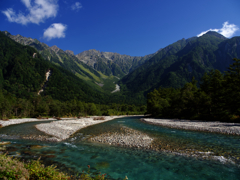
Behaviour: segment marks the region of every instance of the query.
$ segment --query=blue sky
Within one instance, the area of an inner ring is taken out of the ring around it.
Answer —
[[[115,52],[135,56],[143,56],[157,51],[157,50],[175,42],[183,38],[188,38],[199,35],[211,29],[223,34],[229,38],[233,36],[240,36],[240,0],[234,0],[148,0],[150,1],[142,0],[6,0],[0,0],[0,30],[9,32],[14,35],[19,34],[26,37],[36,38],[50,46],[56,45],[63,50],[72,50],[76,55],[84,50],[95,49],[106,52]]]

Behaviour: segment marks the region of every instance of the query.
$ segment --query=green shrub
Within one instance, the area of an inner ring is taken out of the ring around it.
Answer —
[[[44,165],[40,163],[39,158],[38,160],[29,162],[30,163],[25,164],[26,169],[28,169],[30,177],[30,179],[39,180],[53,179],[56,180],[65,180],[70,179],[70,177],[61,172],[60,172],[55,168],[57,167],[49,166],[45,167]]]
[[[69,176],[57,170],[56,167],[50,166],[45,167],[44,165],[40,163],[39,158],[38,160],[34,160],[27,163],[23,163],[18,160],[19,159],[14,159],[4,154],[5,155],[0,155],[0,180],[76,180],[80,178],[79,180],[105,180],[105,178],[106,174],[102,174],[100,173],[94,176],[90,171],[90,165],[88,165],[88,170],[85,174],[84,170],[83,172],[80,176],[76,175],[76,177],[72,176]],[[126,176],[124,180],[128,180]]]
[[[21,179],[22,180],[29,179],[30,176],[28,171],[25,167],[23,163],[19,162],[17,159],[13,159],[10,157],[5,155],[1,155],[0,158],[0,179],[9,180]]]

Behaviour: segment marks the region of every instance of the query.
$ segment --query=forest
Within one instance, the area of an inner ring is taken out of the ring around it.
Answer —
[[[224,73],[222,73],[218,70],[212,70],[208,73],[205,73],[201,80],[199,87],[197,86],[197,82],[194,77],[191,82],[187,83],[181,88],[160,88],[148,94],[147,103],[147,112],[156,117],[167,118],[208,120],[212,120],[232,122],[240,122],[240,59],[233,59],[234,63],[229,66],[228,70]]]
[[[28,46],[24,46],[12,40],[1,32],[0,38],[0,119],[31,117],[49,117],[53,116],[60,117],[66,117],[94,115],[106,115],[141,114],[148,113],[155,117],[196,119],[209,120],[232,121],[239,121],[240,111],[240,60],[235,58],[233,63],[224,74],[217,70],[212,70],[204,75],[199,83],[193,78],[191,82],[187,83],[181,88],[177,88],[160,86],[159,90],[154,90],[147,95],[147,105],[142,92],[124,91],[125,86],[121,86],[121,94],[109,94],[101,92],[91,87],[73,73],[46,60],[33,48]],[[50,69],[52,73],[43,92],[39,95],[36,94],[41,88],[45,80],[45,74]],[[132,83],[138,88],[143,85]],[[149,80],[142,77],[142,81]],[[175,52],[174,48],[170,50]],[[206,40],[207,37],[201,39]],[[179,41],[175,46],[179,45]],[[36,54],[35,58],[32,54]],[[192,76],[196,75],[193,72]]]
[[[54,100],[51,96],[38,96],[32,97],[28,99],[21,98],[17,98],[13,96],[7,92],[0,92],[0,119],[20,118],[31,117],[54,117],[81,117],[91,115],[99,115],[97,116],[106,115],[104,116],[113,115],[123,115],[144,114],[146,111],[146,106],[142,105],[143,106],[139,106],[124,104],[119,104],[113,103],[109,105],[82,102],[74,99],[73,100],[65,101]]]
[[[86,83],[71,72],[61,67],[57,66],[46,60],[33,48],[28,46],[24,46],[14,41],[0,32],[0,115],[0,119],[31,117],[48,117],[53,116],[60,117],[96,115],[111,115],[134,114],[143,114],[146,110],[146,106],[142,105],[134,105],[134,99],[129,97],[104,93],[92,88]],[[37,93],[41,88],[45,81],[45,75],[48,70],[52,72],[50,77],[43,92],[39,95]],[[36,54],[34,58],[32,54]]]

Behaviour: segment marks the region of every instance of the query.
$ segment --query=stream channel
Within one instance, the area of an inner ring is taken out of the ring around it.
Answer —
[[[21,138],[28,136],[47,136],[42,132],[38,131],[34,125],[47,122],[33,122],[9,126],[0,129],[0,139],[4,141],[10,141],[11,144],[6,145],[6,150],[10,155],[25,159],[38,159],[41,155],[41,161],[47,165],[52,164],[57,165],[57,168],[70,174],[77,173],[88,170],[88,165],[91,165],[91,173],[96,174],[100,172],[105,173],[109,179],[124,179],[126,175],[129,180],[173,180],[188,179],[203,180],[207,179],[212,180],[235,180],[240,179],[240,136],[182,130],[167,128],[141,122],[139,117],[125,117],[94,125],[80,130],[65,141],[59,142],[50,142],[26,139]],[[122,125],[142,132],[147,134],[155,139],[153,143],[158,150],[148,150],[119,147],[88,141],[88,138],[108,131],[111,132],[121,131]]]

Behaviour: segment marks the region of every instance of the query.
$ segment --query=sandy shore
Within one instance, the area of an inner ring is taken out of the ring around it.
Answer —
[[[36,125],[36,128],[41,131],[47,134],[54,136],[53,138],[49,138],[48,140],[53,141],[60,141],[64,140],[68,138],[77,131],[88,126],[105,122],[116,118],[127,117],[125,116],[101,116],[105,118],[105,120],[93,120],[94,118],[94,116],[89,118],[85,118],[70,120],[66,120],[54,121],[50,123],[45,123]]]
[[[141,121],[158,125],[167,127],[181,129],[192,130],[201,131],[214,132],[218,133],[229,134],[240,135],[240,123],[234,123],[214,122],[205,121],[189,120],[161,119],[154,119],[142,118]]]

